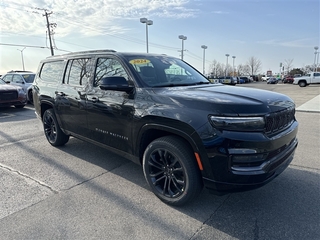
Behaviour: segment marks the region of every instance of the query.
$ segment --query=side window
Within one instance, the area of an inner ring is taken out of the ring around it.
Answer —
[[[35,76],[35,74],[26,74],[21,76],[23,77],[23,78],[26,83],[33,83]]]
[[[17,74],[14,74],[13,77],[12,82],[17,83],[23,83],[23,80],[21,76]]]
[[[41,71],[39,75],[42,80],[48,82],[56,82],[60,80],[61,78],[64,67],[64,62],[62,61],[56,61],[54,62],[48,62],[43,64]]]
[[[12,79],[13,75],[12,74],[8,74],[6,75],[2,78],[5,82],[9,82],[7,81],[12,82]]]
[[[111,58],[99,58],[97,62],[96,70],[95,73],[94,86],[98,86],[101,79],[105,77],[117,76],[121,76],[127,79],[128,81],[128,76],[124,68],[118,60]]]
[[[66,74],[65,78],[64,83],[72,85],[77,85],[77,86],[81,85],[85,85],[89,82],[90,76],[90,58],[80,58],[82,59],[77,59],[69,60],[68,62]]]
[[[315,78],[316,77],[319,77],[320,75],[320,73],[314,73]]]

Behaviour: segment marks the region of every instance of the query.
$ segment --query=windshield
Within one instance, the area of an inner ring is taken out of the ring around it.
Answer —
[[[1,78],[0,81],[0,86],[2,84],[6,84]]]
[[[35,76],[35,74],[24,74],[23,77],[27,83],[33,83]]]
[[[166,56],[154,56],[143,55],[139,56],[128,56],[127,59],[129,63],[139,75],[141,79],[147,86],[152,87],[182,86],[201,84],[209,84],[210,82],[201,74],[196,70],[184,62],[179,59]]]

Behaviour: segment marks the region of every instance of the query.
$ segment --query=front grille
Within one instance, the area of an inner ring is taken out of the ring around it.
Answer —
[[[18,97],[18,93],[15,89],[14,91],[7,91],[1,92],[0,90],[0,100],[5,101],[16,100]]]
[[[278,132],[284,129],[289,126],[293,123],[295,119],[294,114],[295,116],[295,109],[294,107],[286,109],[286,110],[274,113],[271,114],[266,117],[266,133],[269,134],[273,134]]]

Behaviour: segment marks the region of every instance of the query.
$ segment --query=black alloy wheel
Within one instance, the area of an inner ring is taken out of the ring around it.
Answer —
[[[69,136],[63,133],[59,126],[58,122],[54,113],[53,109],[49,109],[47,110],[46,110],[43,116],[43,122],[44,132],[47,139],[50,144],[54,146],[61,146],[67,143],[69,139]]]
[[[16,109],[17,108],[24,108],[26,106],[24,105],[14,105]]]
[[[144,154],[143,161],[143,169],[145,177],[154,194],[164,202],[171,205],[180,206],[189,202],[196,198],[201,192],[203,185],[200,171],[193,153],[188,145],[181,139],[175,136],[167,136],[155,140],[148,146]]]
[[[31,89],[28,93],[28,100],[32,105],[33,103],[33,94]]]

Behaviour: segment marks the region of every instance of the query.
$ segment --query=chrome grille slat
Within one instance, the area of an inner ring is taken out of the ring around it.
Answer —
[[[10,100],[14,100],[18,98],[18,94],[16,90],[12,91],[0,91],[0,100],[6,101]]]

